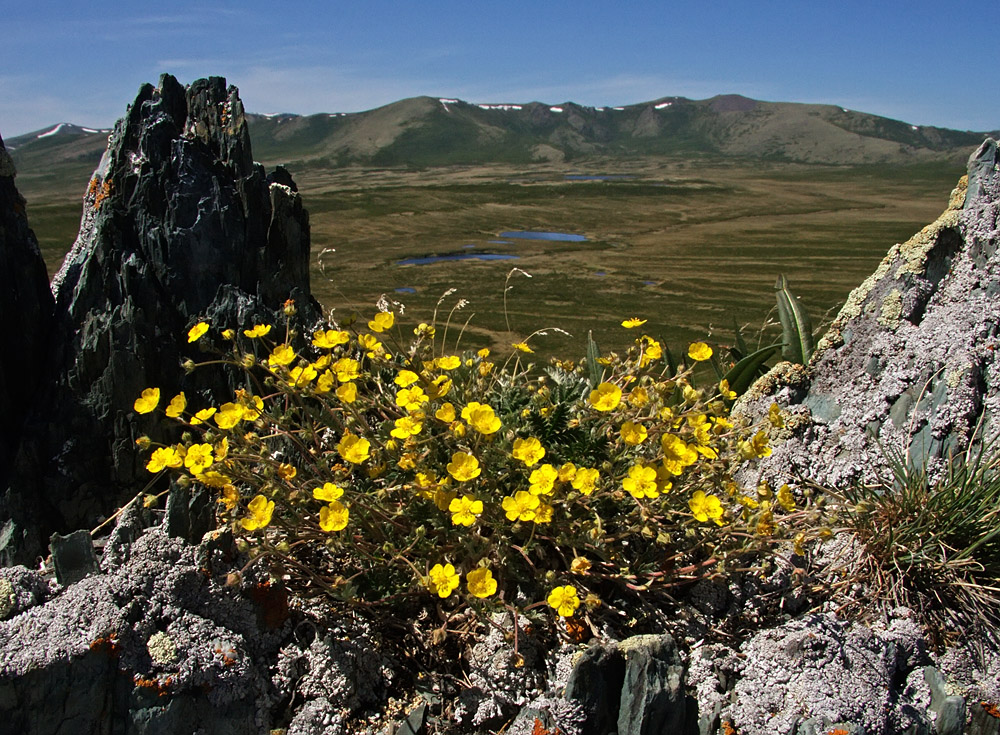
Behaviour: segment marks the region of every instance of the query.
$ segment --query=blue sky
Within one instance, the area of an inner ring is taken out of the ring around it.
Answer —
[[[995,39],[999,0],[967,0],[949,5],[938,0],[793,1],[555,1],[535,0],[414,2],[379,0],[307,2],[259,0],[189,2],[39,0],[5,4],[0,49],[0,135],[6,138],[65,121],[92,127],[109,127],[125,110],[140,84],[169,71],[185,83],[202,76],[221,75],[237,86],[249,112],[355,112],[420,94],[484,102],[571,101],[594,106],[627,104],[676,95],[699,99],[732,92],[764,100],[829,103],[919,124],[983,131],[1000,129],[1000,97],[995,90],[1000,51]]]

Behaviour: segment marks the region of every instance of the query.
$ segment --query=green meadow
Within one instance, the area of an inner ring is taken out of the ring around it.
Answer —
[[[346,320],[355,310],[367,319],[381,295],[405,305],[404,324],[430,321],[442,294],[455,288],[437,310],[440,324],[460,298],[469,304],[451,314],[450,346],[461,331],[461,347],[489,346],[502,351],[539,329],[558,327],[572,336],[553,331],[530,338],[539,355],[581,356],[590,329],[603,350],[622,349],[636,336],[620,328],[621,319],[635,315],[649,320],[643,329],[677,347],[697,339],[731,344],[734,320],[754,334],[773,314],[775,278],[783,272],[817,325],[832,317],[849,292],[873,270],[891,245],[905,240],[940,214],[963,169],[949,162],[916,166],[826,166],[699,157],[598,158],[557,164],[497,164],[383,169],[290,164],[311,219],[314,295],[337,319]],[[72,175],[52,177],[21,169],[17,180],[51,275],[74,240],[90,168],[82,164]],[[584,235],[585,243],[501,239],[500,232],[515,230],[554,231]],[[399,265],[406,258],[479,252],[517,257],[503,260],[450,260],[424,265]],[[568,180],[566,175],[610,175],[614,180]]]

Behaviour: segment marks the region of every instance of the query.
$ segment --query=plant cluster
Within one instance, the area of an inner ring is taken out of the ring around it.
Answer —
[[[323,326],[303,340],[289,328],[258,323],[239,330],[197,322],[186,335],[193,348],[213,355],[199,364],[224,363],[241,371],[245,385],[223,401],[204,405],[148,387],[134,403],[137,413],[160,411],[184,428],[181,442],[163,445],[141,438],[151,473],[171,473],[182,487],[203,486],[217,493],[219,518],[255,558],[265,558],[295,592],[363,605],[389,605],[413,598],[449,600],[476,608],[492,605],[546,606],[564,619],[614,599],[616,592],[666,589],[732,567],[744,553],[792,536],[806,514],[788,487],[743,489],[733,479],[737,467],[771,453],[765,429],[735,424],[728,412],[735,393],[719,374],[705,385],[714,350],[701,341],[690,345],[685,362],[676,366],[660,342],[642,331],[643,319],[626,319],[621,326],[639,333],[625,354],[598,355],[595,345],[582,364],[556,361],[542,371],[521,362],[532,348],[520,342],[501,365],[487,351],[451,353],[434,323],[404,330],[387,308],[366,322]]]

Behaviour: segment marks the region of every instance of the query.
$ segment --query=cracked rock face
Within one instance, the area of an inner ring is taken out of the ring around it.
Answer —
[[[37,542],[53,532],[91,526],[137,492],[149,479],[134,441],[142,434],[164,435],[154,415],[136,416],[131,405],[144,387],[157,386],[167,398],[183,388],[190,399],[209,401],[211,392],[230,388],[231,380],[219,372],[199,371],[186,377],[180,365],[186,358],[199,359],[197,345],[188,345],[184,334],[194,322],[204,319],[215,325],[238,327],[250,322],[285,323],[280,311],[285,299],[295,298],[301,323],[310,323],[320,312],[309,292],[309,222],[291,177],[280,168],[271,178],[253,161],[243,107],[236,90],[220,78],[198,80],[186,88],[165,74],[157,86],[144,85],[109,139],[109,147],[87,190],[79,237],[54,280],[55,316],[40,392],[32,404],[11,471],[5,498],[27,507],[15,517],[0,505],[0,529],[7,523],[9,532],[0,535],[0,563],[31,563],[43,550]],[[39,531],[34,539],[24,536],[31,527]]]
[[[773,455],[761,462],[753,477],[740,478],[748,485],[767,478],[774,486],[804,478],[828,485],[842,485],[862,478],[871,480],[872,470],[886,465],[886,452],[909,453],[912,463],[938,473],[949,453],[964,451],[971,441],[994,443],[1000,434],[1000,270],[998,218],[1000,214],[1000,152],[995,141],[989,139],[970,157],[968,178],[958,185],[943,216],[903,244],[894,246],[873,275],[853,292],[816,351],[806,371],[791,369],[787,363],[779,364],[742,398],[738,410],[755,419],[766,417],[769,406],[776,401],[786,415],[786,428],[775,437]]]

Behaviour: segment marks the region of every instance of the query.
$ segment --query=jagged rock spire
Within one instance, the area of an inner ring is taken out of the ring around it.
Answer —
[[[251,320],[275,321],[284,300],[295,297],[303,321],[317,317],[319,311],[309,293],[309,219],[286,171],[269,181],[262,166],[254,163],[242,104],[236,90],[217,77],[197,81],[186,87],[164,74],[156,87],[144,85],[110,137],[108,148],[87,189],[79,237],[54,280],[55,320],[43,388],[33,407],[6,495],[30,498],[35,512],[15,524],[23,529],[35,524],[44,538],[51,532],[90,526],[140,489],[149,479],[134,445],[137,436],[159,429],[154,418],[134,415],[131,404],[144,387],[159,386],[165,393],[182,388],[194,393],[220,389],[227,381],[221,374],[184,377],[180,364],[192,349],[182,337],[193,321],[203,318],[232,327]],[[16,544],[16,531],[0,541],[0,562],[27,561],[42,550]]]

